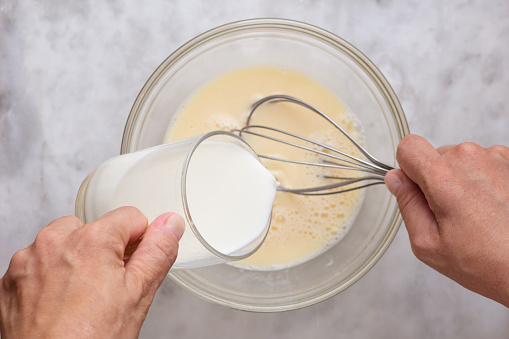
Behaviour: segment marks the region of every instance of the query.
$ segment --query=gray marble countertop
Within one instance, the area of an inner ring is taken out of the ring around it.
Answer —
[[[237,20],[258,17],[278,17],[299,20],[325,28],[352,43],[368,56],[383,72],[400,98],[412,132],[425,136],[436,146],[471,140],[485,146],[509,143],[509,1],[405,1],[237,0],[211,1],[204,0],[154,1],[25,1],[3,0],[0,4],[0,268],[3,275],[14,252],[30,244],[39,230],[57,217],[74,213],[74,200],[81,180],[102,161],[118,153],[125,121],[137,94],[154,69],[175,49],[194,36],[218,25]],[[199,338],[204,337],[283,338],[505,338],[509,336],[509,309],[468,291],[419,262],[411,252],[406,231],[403,226],[388,251],[369,273],[350,288],[329,300],[305,309],[277,314],[255,314],[232,310],[203,301],[166,279],[156,296],[141,333],[144,338]]]

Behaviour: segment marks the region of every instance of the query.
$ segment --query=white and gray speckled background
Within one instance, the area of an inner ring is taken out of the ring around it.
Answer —
[[[412,132],[426,136],[435,146],[471,140],[485,146],[509,143],[509,1],[497,1],[388,1],[261,0],[245,1],[228,0],[130,1],[25,1],[1,0],[0,9],[0,270],[3,275],[13,253],[31,243],[38,231],[54,218],[74,213],[74,197],[83,178],[103,160],[119,153],[124,123],[137,94],[154,69],[176,48],[199,33],[227,22],[256,17],[279,17],[304,21],[327,29],[355,45],[382,70],[400,98]],[[419,262],[412,255],[404,226],[381,261],[360,281],[332,299],[306,309],[278,314],[253,314],[227,309],[202,301],[166,279],[156,297],[140,335],[145,338],[198,338],[203,337],[284,338],[506,338],[509,334],[509,311],[496,303],[468,291]]]

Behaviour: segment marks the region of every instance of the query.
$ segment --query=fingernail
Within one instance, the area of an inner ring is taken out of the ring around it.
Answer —
[[[384,180],[387,187],[390,192],[391,192],[395,197],[402,186],[404,184],[398,174],[392,171],[389,171],[385,176]]]
[[[180,215],[176,214],[171,214],[168,218],[165,223],[165,227],[166,227],[176,236],[178,240],[180,240],[185,230],[185,224],[183,219]]]

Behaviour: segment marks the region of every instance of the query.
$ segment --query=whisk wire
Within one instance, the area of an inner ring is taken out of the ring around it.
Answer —
[[[304,188],[289,188],[281,186],[277,187],[279,191],[302,195],[312,195],[310,196],[344,193],[384,183],[384,176],[392,167],[376,159],[349,134],[328,116],[313,106],[301,100],[291,96],[285,95],[272,95],[263,98],[254,103],[248,116],[246,124],[243,128],[232,131],[238,133],[241,137],[245,134],[256,136],[318,154],[324,158],[319,159],[319,162],[311,162],[299,160],[287,159],[279,157],[264,155],[257,155],[261,158],[295,164],[361,172],[366,174],[359,177],[345,177],[322,175],[321,177],[325,179],[341,180],[340,182],[326,185]],[[308,109],[325,119],[330,123],[346,137],[367,159],[367,161],[359,158],[327,145],[293,133],[269,126],[259,125],[251,125],[251,120],[256,110],[262,105],[266,103],[276,103],[278,102],[287,102],[299,105]],[[264,130],[273,132],[303,141],[320,148],[336,154],[329,153],[293,142],[259,132],[260,130]]]
[[[246,123],[246,126],[249,126],[252,117],[256,109],[261,105],[268,102],[276,103],[277,102],[288,102],[296,104],[307,108],[320,116],[325,119],[330,123],[352,142],[367,158],[375,164],[379,166],[388,170],[394,169],[390,166],[385,164],[377,159],[373,156],[364,148],[339,125],[328,116],[315,107],[297,98],[287,95],[278,94],[274,95],[267,96],[261,99],[254,103],[251,110]]]
[[[271,140],[316,153],[328,157],[350,164],[351,166],[342,166],[336,168],[342,169],[366,171],[367,172],[383,174],[386,172],[386,169],[354,157],[346,153],[326,145],[295,134],[271,127],[258,125],[250,125],[238,130],[232,130],[241,134],[245,133]],[[301,145],[266,135],[254,132],[251,129],[265,129],[293,137],[339,154],[353,160],[353,161],[336,156],[332,154],[314,149]],[[324,162],[333,164],[335,163],[325,160],[321,160]],[[261,157],[267,158],[267,156],[258,155]],[[284,161],[286,159],[278,159]]]
[[[293,189],[281,187],[279,191],[301,195],[319,196],[326,195],[330,195],[340,193],[344,193],[376,185],[382,184],[385,182],[379,178],[371,177],[375,181],[362,185],[344,189],[337,191],[329,191],[333,189],[349,186],[353,184],[367,180],[367,178],[354,178],[347,180],[343,181],[339,183],[327,185],[308,188]]]

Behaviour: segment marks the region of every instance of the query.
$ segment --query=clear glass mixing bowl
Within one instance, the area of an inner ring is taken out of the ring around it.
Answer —
[[[324,30],[304,23],[278,19],[256,19],[231,23],[208,31],[186,43],[165,60],[150,77],[139,94],[132,108],[124,132],[121,149],[122,154],[163,143],[166,131],[179,108],[197,89],[226,72],[249,66],[271,66],[296,70],[320,82],[339,98],[362,122],[366,135],[365,143],[369,152],[388,164],[394,164],[397,144],[409,131],[402,108],[394,92],[384,77],[368,58],[346,41]],[[207,300],[229,307],[248,311],[271,312],[297,309],[320,302],[342,291],[362,277],[381,257],[395,236],[402,220],[395,200],[382,184],[366,189],[364,202],[350,230],[338,244],[312,260],[291,268],[274,271],[250,271],[224,264],[205,268],[173,272],[168,275],[182,287]]]

